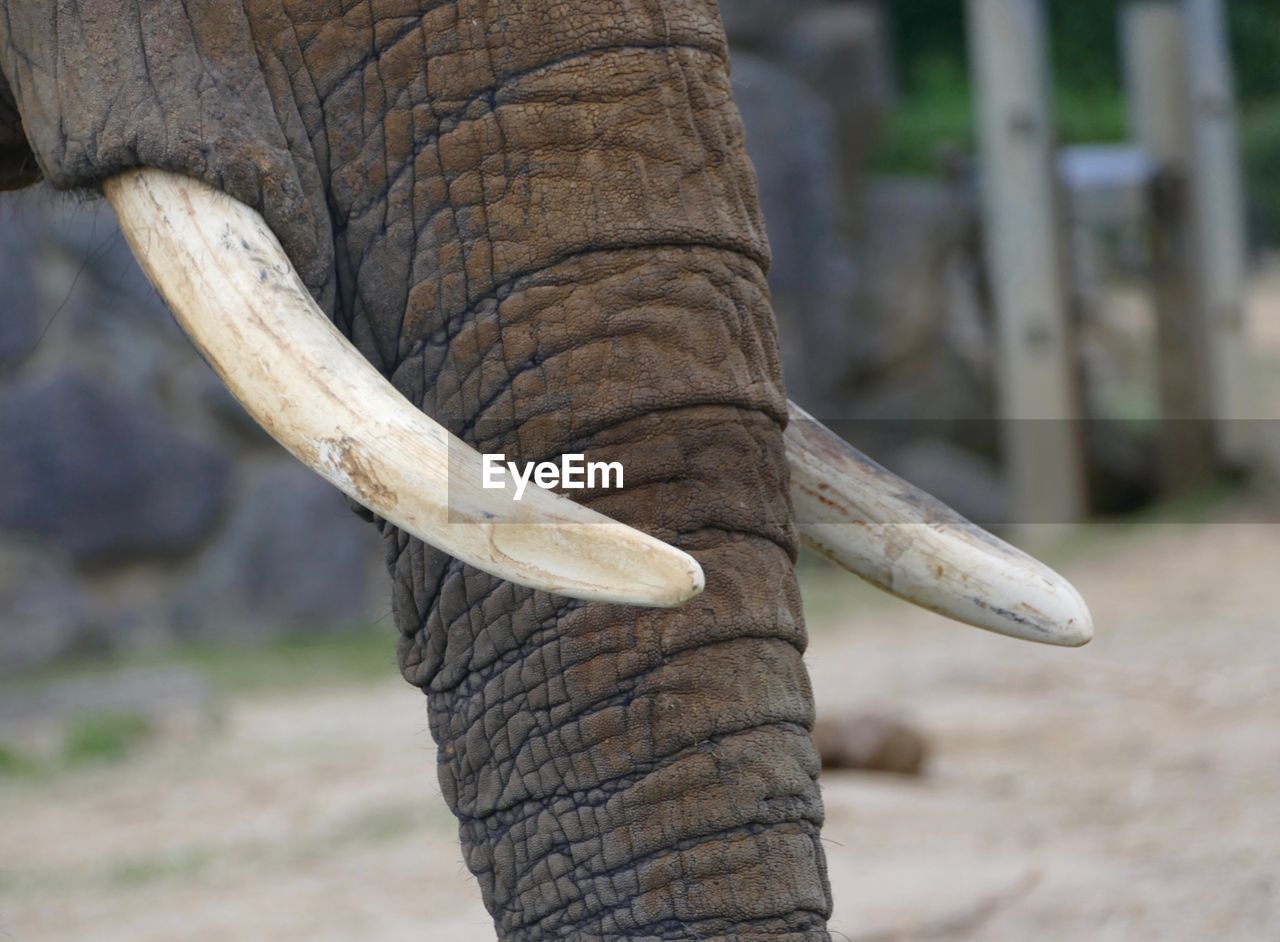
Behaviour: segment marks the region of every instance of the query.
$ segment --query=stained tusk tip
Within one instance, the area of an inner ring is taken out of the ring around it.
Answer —
[[[794,404],[789,404],[791,421],[785,435],[791,478],[791,491],[802,538],[808,546],[878,588],[950,619],[1013,638],[1064,647],[1081,647],[1093,638],[1093,619],[1078,590],[1052,569],[975,525],[930,496],[874,463]]]

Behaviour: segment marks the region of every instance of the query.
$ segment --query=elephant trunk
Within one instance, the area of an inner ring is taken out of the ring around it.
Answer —
[[[500,582],[388,528],[402,671],[427,693],[443,793],[459,819],[464,852],[504,939],[825,939],[830,900],[820,840],[819,760],[811,743],[812,695],[802,662],[805,637],[793,567],[795,550],[782,431],[786,408],[765,274],[768,252],[727,70],[724,38],[712,0],[625,0],[582,4],[459,4],[469,15],[438,43],[462,69],[428,55],[428,114],[390,112],[385,135],[345,145],[330,135],[339,309],[348,312],[353,339],[407,397],[480,451],[527,463],[574,453],[624,466],[626,488],[579,497],[591,508],[688,550],[704,568],[707,591],[679,611],[663,612],[570,601]]]
[[[404,675],[427,690],[444,794],[460,820],[464,850],[504,939],[729,938],[824,939],[829,902],[819,831],[818,759],[809,738],[813,699],[802,661],[805,638],[794,572],[782,439],[776,414],[732,400],[751,385],[727,380],[694,398],[689,392],[747,350],[772,348],[760,266],[721,249],[683,248],[592,253],[523,278],[494,312],[503,325],[483,353],[476,342],[483,320],[474,319],[441,357],[468,364],[456,375],[479,375],[489,357],[537,365],[508,371],[478,401],[496,402],[471,428],[478,447],[535,460],[570,450],[625,466],[626,489],[588,497],[592,507],[692,552],[706,572],[707,592],[674,613],[572,602],[504,584],[409,541],[393,540]],[[583,336],[582,323],[629,323],[624,333]],[[443,413],[460,401],[448,394],[431,404]]]

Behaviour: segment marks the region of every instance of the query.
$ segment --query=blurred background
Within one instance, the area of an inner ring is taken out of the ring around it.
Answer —
[[[884,464],[1045,557],[1076,582],[1094,609],[1098,640],[1078,653],[1038,649],[949,624],[876,593],[806,556],[801,564],[824,757],[836,930],[848,939],[1280,940],[1280,694],[1280,621],[1276,601],[1280,387],[1280,7],[1271,0],[903,0],[720,0],[733,51],[733,75],[775,258],[771,278],[792,397]],[[106,207],[36,190],[0,200],[0,932],[17,939],[493,938],[437,787],[421,698],[398,678],[380,541],[333,490],[282,453],[245,415],[194,352],[137,271]]]

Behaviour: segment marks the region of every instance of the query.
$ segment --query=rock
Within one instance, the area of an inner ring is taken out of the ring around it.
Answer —
[[[24,235],[16,226],[0,227],[0,282],[4,295],[3,309],[0,313],[0,373],[16,367],[34,350],[40,334],[39,301],[23,245]]]
[[[849,3],[823,5],[805,9],[793,18],[779,42],[780,61],[794,74],[804,79],[832,105],[837,119],[837,135],[846,219],[855,219],[870,159],[880,139],[881,129],[895,100],[889,49],[883,18],[877,6]]]
[[[174,616],[175,629],[182,635],[250,636],[293,630],[335,630],[368,617],[371,610],[371,561],[379,556],[380,542],[376,530],[351,512],[341,494],[305,467],[288,460],[269,465],[254,476],[224,532],[208,553],[179,597]]]
[[[169,557],[190,552],[212,531],[226,503],[229,460],[219,450],[185,434],[145,400],[123,395],[99,383],[69,371],[15,385],[0,395],[0,526],[49,538],[81,564],[99,566],[142,558]]]
[[[877,178],[868,186],[863,203],[864,214],[856,247],[863,277],[859,292],[859,342],[853,369],[868,373],[882,373],[938,344],[948,318],[948,267],[953,257],[964,252],[973,233],[974,215],[968,200],[948,185],[928,180]]]
[[[956,495],[962,511],[993,522],[1003,518],[1004,490],[996,471],[1001,442],[993,388],[989,373],[972,371],[955,359],[950,349],[940,345],[922,350],[915,358],[893,364],[887,372],[861,379],[842,414],[827,422],[835,431],[874,460],[926,489],[937,487],[939,497]]]
[[[1159,498],[1162,481],[1160,428],[1155,422],[1134,422],[1116,418],[1090,416],[1084,424],[1084,431],[1087,462],[1087,486],[1091,509],[1100,515],[1115,515],[1133,512],[1151,504]],[[1211,440],[1211,430],[1205,428],[1202,433],[1204,440]]]
[[[874,714],[864,714],[844,718],[819,720],[814,731],[814,739],[825,769],[882,772],[911,776],[922,774],[928,753],[928,743],[919,732],[902,722]]]
[[[991,484],[986,462],[998,454],[1000,443],[994,375],[992,318],[980,264],[976,211],[971,190],[961,181],[949,183],[915,179],[873,178],[862,201],[865,213],[855,245],[861,276],[854,305],[858,341],[839,351],[844,369],[837,384],[845,403],[837,414],[856,427],[854,440],[868,455],[902,473],[901,462],[913,472],[923,466],[927,476],[942,467],[939,491],[958,494],[966,512],[993,522],[1005,518],[1003,488]],[[955,452],[913,452],[915,443],[937,438],[960,448]],[[976,497],[965,490],[974,484]]]
[[[238,444],[251,449],[262,449],[278,453],[280,448],[265,429],[255,421],[212,370],[205,367],[203,371],[194,374],[190,381],[190,387],[195,393],[197,399],[208,415],[216,420],[221,428],[235,437]]]
[[[211,373],[144,277],[106,210],[96,215],[79,214],[50,232],[45,267],[49,279],[55,271],[63,283],[51,295],[63,299],[59,321],[65,321],[64,346],[82,371],[126,393],[157,401],[167,412],[192,414],[192,398],[183,387],[194,377]]]
[[[915,441],[893,453],[885,462],[900,476],[941,500],[975,523],[987,527],[1008,524],[1011,516],[1008,490],[997,464],[960,446],[938,438],[923,438]]]
[[[130,650],[172,643],[177,633],[274,635],[301,627],[332,628],[362,620],[386,597],[378,575],[382,551],[374,529],[360,522],[330,488],[300,469],[273,486],[261,470],[289,459],[248,417],[200,358],[140,272],[104,203],[72,200],[38,188],[6,199],[6,212],[0,215],[0,524],[0,547],[39,539],[40,550],[13,563],[0,551],[0,670],[20,669],[71,653]]]
[[[105,204],[97,203],[80,207],[40,191],[18,198],[15,216],[0,219],[0,251],[6,256],[0,267],[7,298],[17,285],[20,303],[15,305],[39,326],[39,346],[32,364],[37,370],[74,369],[114,387],[156,401],[163,397],[170,406],[174,384],[195,369],[207,370],[140,271]],[[4,321],[11,316],[6,304]]]
[[[838,216],[830,196],[837,186],[834,123],[829,106],[806,85],[770,63],[749,55],[736,58],[733,77],[734,95],[743,118],[748,153],[754,165],[773,258],[770,288],[792,294],[811,283],[815,276],[827,280],[837,240]]]
[[[803,11],[822,5],[823,0],[743,0],[720,0],[719,7],[721,15],[730,44],[736,48],[765,48],[772,44],[787,24]]]
[[[91,632],[90,610],[67,561],[55,552],[42,550],[33,545],[5,542],[0,544],[0,676],[42,666],[76,651]]]
[[[854,275],[845,261],[839,221],[837,155],[833,118],[828,104],[808,86],[767,62],[744,55],[735,57],[733,77],[735,98],[743,115],[749,154],[754,164],[773,260],[769,281],[781,333],[784,368],[792,397],[821,413],[823,397],[843,371],[844,350],[854,342],[854,324],[849,316]]]

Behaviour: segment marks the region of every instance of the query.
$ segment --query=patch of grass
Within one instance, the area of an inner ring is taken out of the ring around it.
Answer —
[[[1225,478],[1210,482],[1188,493],[1167,499],[1127,518],[1125,522],[1138,526],[1146,526],[1154,524],[1199,524],[1212,523],[1221,519],[1223,509],[1245,494],[1239,481]]]
[[[139,887],[165,880],[190,879],[199,876],[215,862],[216,852],[206,848],[193,848],[153,857],[142,857],[126,860],[112,866],[105,875],[105,882],[110,886],[125,888]]]
[[[41,770],[40,762],[12,745],[0,742],[0,779],[7,778],[28,777],[38,774]]]
[[[290,636],[260,644],[198,642],[150,651],[109,654],[38,670],[13,681],[13,689],[37,689],[61,681],[101,679],[105,674],[134,669],[186,668],[205,676],[220,693],[284,689],[332,684],[353,684],[373,682],[398,676],[395,653],[397,636],[393,628],[384,624],[341,633]]]
[[[359,845],[378,844],[400,839],[424,826],[427,814],[423,806],[414,804],[381,806],[366,809],[339,824],[328,833],[318,839],[325,848],[334,845]],[[452,826],[453,818],[449,817],[449,825]]]
[[[175,652],[174,662],[202,671],[220,690],[234,692],[340,683],[347,684],[375,682],[398,676],[395,654],[397,637],[395,631],[386,624],[346,633],[288,637],[253,647],[208,644],[186,647]]]
[[[97,713],[81,713],[66,720],[60,731],[60,743],[51,743],[49,749],[31,751],[0,741],[0,779],[39,779],[65,771],[87,766],[116,764],[131,758],[152,739],[156,731],[152,722],[143,714],[130,711],[106,711]]]
[[[841,626],[851,614],[863,615],[889,608],[899,603],[890,595],[853,576],[813,552],[806,550],[801,554],[797,569],[797,574],[803,599],[805,616],[810,632],[820,632]]]
[[[81,715],[70,720],[67,726],[63,748],[63,759],[66,765],[73,766],[92,763],[111,763],[123,761],[135,752],[153,733],[152,723],[144,716],[130,712],[110,712],[106,713]]]
[[[1223,519],[1223,511],[1247,494],[1238,481],[1223,479],[1208,483],[1184,495],[1166,499],[1122,518],[1096,519],[1083,524],[1064,528],[1062,538],[1042,551],[1038,547],[1036,555],[1051,565],[1059,566],[1088,557],[1111,546],[1121,553],[1126,542],[1158,525],[1203,525]]]
[[[216,696],[259,692],[360,685],[397,679],[396,648],[397,634],[390,625],[382,624],[346,632],[291,636],[256,645],[228,643],[194,643],[151,651],[108,654],[41,669],[5,682],[11,692],[35,696],[50,687],[68,683],[99,684],[126,672],[178,670],[201,675]],[[61,750],[55,746],[51,755],[30,754],[0,741],[0,780],[55,774],[97,764],[108,764],[129,759],[159,733],[143,712],[117,711],[75,715],[63,725]]]

